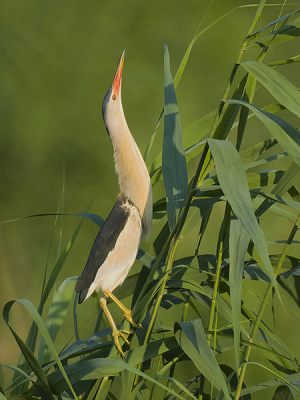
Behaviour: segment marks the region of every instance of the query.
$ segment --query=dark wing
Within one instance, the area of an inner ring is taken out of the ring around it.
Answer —
[[[99,269],[106,259],[110,251],[114,248],[118,238],[125,226],[130,213],[129,209],[122,207],[127,200],[125,196],[120,193],[114,206],[104,224],[100,230],[95,240],[85,267],[75,286],[75,291],[79,292],[78,303],[82,303],[85,299],[90,286],[94,281],[96,275]]]

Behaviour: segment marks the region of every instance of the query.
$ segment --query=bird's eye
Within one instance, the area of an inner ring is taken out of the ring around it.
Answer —
[[[113,95],[112,98],[114,100],[116,100],[116,95]]]

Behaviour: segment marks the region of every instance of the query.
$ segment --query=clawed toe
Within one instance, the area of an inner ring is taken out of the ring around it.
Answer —
[[[107,307],[107,297],[110,297],[121,309],[124,313],[125,318],[131,325],[135,329],[143,326],[136,324],[133,320],[131,315],[131,311],[126,308],[109,290],[106,290],[100,300],[100,304],[107,318],[112,329],[112,336],[116,347],[122,357],[124,357],[124,353],[119,342],[119,338],[120,336],[129,347],[130,345],[129,341],[125,335],[130,335],[135,332],[132,330],[118,330],[114,321]]]
[[[134,333],[134,331],[130,330],[131,331],[125,330],[121,330],[118,332],[121,332],[125,334],[129,335]]]
[[[126,334],[128,335],[134,332],[130,331],[124,330],[114,330],[112,334],[114,341],[116,347],[122,357],[124,357],[124,353],[119,342],[119,338],[120,336],[129,347],[130,345],[130,343],[125,335]]]

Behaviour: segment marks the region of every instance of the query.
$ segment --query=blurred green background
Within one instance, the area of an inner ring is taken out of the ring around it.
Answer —
[[[121,52],[126,49],[122,88],[123,106],[129,127],[143,154],[163,106],[163,43],[161,37],[153,31],[161,32],[168,44],[171,58],[171,69],[174,76],[187,47],[199,25],[211,1],[205,0],[159,0],[145,1],[80,0],[22,1],[2,0],[0,4],[0,86],[0,168],[1,172],[0,217],[2,221],[33,214],[57,212],[65,169],[65,198],[63,212],[68,213],[85,212],[92,201],[91,211],[106,218],[118,194],[118,187],[114,169],[112,147],[102,121],[101,107],[103,98],[112,80]],[[235,10],[201,37],[195,45],[177,91],[177,97],[183,128],[217,107],[255,9],[254,7]],[[0,225],[0,307],[12,299],[27,298],[37,306],[54,225],[54,217],[40,217]],[[86,221],[61,274],[61,281],[67,277],[80,275],[98,229],[92,222]],[[2,319],[0,325],[1,338],[0,345],[1,363],[15,365],[19,355],[14,339]],[[247,1],[214,0],[202,28],[237,6],[246,5]],[[266,62],[295,56],[298,40],[284,46],[279,46],[267,56]],[[15,306],[14,316],[18,333],[24,340],[32,320],[22,309]],[[63,217],[63,249],[79,221],[78,217]],[[276,18],[281,7],[269,7],[260,22],[261,27]],[[299,87],[299,66],[295,64],[287,67],[290,80]],[[57,231],[50,253],[48,264],[51,270],[55,262],[58,237]],[[161,148],[162,123],[149,162],[153,159]],[[253,123],[253,135],[263,138],[270,137],[260,125]],[[265,99],[260,96],[261,107],[273,101],[267,94]],[[211,241],[207,251],[215,252],[216,241]],[[273,234],[283,229],[280,225],[268,229]],[[285,8],[284,14],[297,8],[297,1],[294,6]],[[155,199],[159,196],[161,188],[154,191]],[[142,247],[149,250],[149,244],[144,242]],[[282,67],[279,72],[286,74]]]

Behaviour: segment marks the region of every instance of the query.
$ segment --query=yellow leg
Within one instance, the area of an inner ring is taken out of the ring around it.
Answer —
[[[133,320],[131,314],[131,310],[129,310],[118,300],[116,296],[115,296],[109,291],[107,290],[103,293],[105,294],[113,300],[119,307],[123,312],[124,313],[124,317],[132,326],[134,329],[141,327],[141,325],[137,325]]]
[[[112,330],[112,336],[116,347],[120,353],[123,358],[124,356],[124,352],[123,352],[119,342],[119,337],[121,337],[129,346],[130,344],[129,342],[125,335],[126,334],[130,334],[133,332],[124,330],[118,330],[112,316],[107,307],[107,295],[108,294],[104,293],[100,300],[100,304],[108,320]]]

